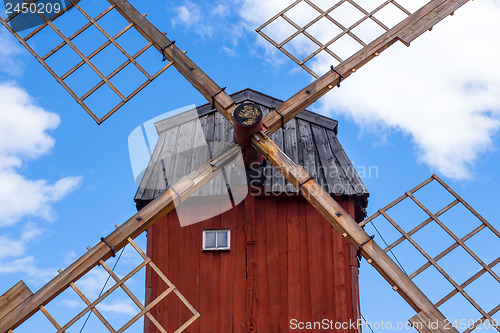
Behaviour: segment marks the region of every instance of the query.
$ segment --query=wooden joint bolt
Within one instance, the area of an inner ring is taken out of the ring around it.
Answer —
[[[396,291],[400,288],[397,286],[393,286],[393,290]]]
[[[348,237],[348,234],[347,233],[343,233],[343,237],[346,238]]]
[[[370,265],[371,263],[372,265],[373,261],[372,259],[368,259],[367,261]]]

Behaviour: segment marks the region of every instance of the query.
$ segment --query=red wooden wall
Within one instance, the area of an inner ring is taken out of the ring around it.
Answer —
[[[174,213],[170,214],[148,230],[148,254],[159,267],[202,315],[186,332],[217,332],[254,332],[267,333],[297,331],[290,329],[290,320],[295,319],[303,322],[329,320],[336,322],[356,321],[359,317],[358,267],[354,248],[308,203],[302,197],[270,196],[266,197],[249,195],[242,204],[221,215],[194,225],[181,228]],[[164,325],[168,332],[173,332],[192,315],[174,295],[168,297],[154,308],[152,314]],[[223,252],[202,252],[202,229],[231,228],[231,250]],[[153,299],[167,288],[152,272],[148,270],[146,278],[146,301]],[[351,215],[355,215],[354,198],[338,201]],[[201,201],[193,215],[213,208]],[[146,332],[157,333],[153,325],[146,322]]]

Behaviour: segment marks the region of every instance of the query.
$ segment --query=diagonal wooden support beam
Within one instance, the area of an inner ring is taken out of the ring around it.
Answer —
[[[153,201],[112,233],[106,237],[106,242],[117,251],[124,247],[128,242],[128,238],[134,239],[175,208],[176,204],[183,202],[191,195],[201,188],[221,172],[222,168],[233,161],[242,152],[237,144],[230,144],[217,153],[208,161],[195,171],[179,180],[176,184],[172,186],[175,190],[170,189]],[[17,327],[38,311],[40,307],[45,305],[69,287],[76,281],[102,261],[107,260],[112,254],[110,248],[105,243],[100,242],[58,275],[36,293],[29,297],[25,297],[22,302],[16,304],[15,309],[10,309],[0,321],[0,332],[4,333]],[[27,289],[20,284],[19,288],[23,290]],[[2,301],[0,304],[3,312]]]
[[[469,0],[433,0],[397,25],[363,48],[348,59],[344,61],[335,68],[322,76],[281,104],[277,109],[284,117],[285,124],[331,90],[341,82],[392,45],[398,40],[409,46],[412,41],[439,22],[447,16],[452,14]],[[264,134],[270,135],[279,129],[282,125],[282,117],[278,112],[274,111],[269,113],[264,120]]]
[[[232,115],[235,109],[234,100],[204,72],[186,55],[176,46],[175,41],[170,40],[126,0],[107,0],[112,5],[114,5],[116,10],[128,21],[134,24],[134,28],[158,50],[167,60],[173,62],[173,66],[206,98],[209,102],[214,104],[215,108],[229,121],[232,123]]]
[[[362,243],[361,253],[368,261],[413,308],[418,313],[422,313],[434,323],[438,323],[439,327],[438,332],[457,332],[453,327],[445,328],[446,318],[400,268],[347,212],[310,176],[304,168],[296,164],[264,134],[258,133],[252,139],[252,145],[298,190],[313,207],[317,209],[326,220],[352,244],[358,249]]]

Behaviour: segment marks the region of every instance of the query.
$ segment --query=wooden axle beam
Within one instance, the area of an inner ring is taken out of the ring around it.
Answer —
[[[134,239],[175,208],[179,204],[187,199],[191,195],[201,188],[221,172],[222,168],[232,161],[241,153],[239,146],[230,144],[217,153],[214,157],[199,168],[181,179],[173,187],[175,191],[170,189],[145,207],[112,233],[106,237],[106,242],[117,251],[124,247],[128,242],[129,237]],[[16,328],[66,289],[101,262],[107,260],[111,255],[111,249],[104,242],[100,242],[43,287],[36,293],[26,298],[19,304],[15,304],[15,308],[8,308],[9,312],[0,320],[0,332],[4,333]],[[3,304],[0,298],[2,309],[13,304]]]
[[[392,45],[398,40],[409,46],[411,42],[426,31],[430,29],[436,24],[450,14],[470,0],[433,0],[414,13],[394,27],[341,63],[333,70],[325,74],[284,102],[277,109],[284,117],[284,123],[288,122],[331,90],[341,82]],[[279,129],[282,125],[282,117],[278,112],[274,111],[269,113],[264,120],[264,134],[270,135]]]
[[[362,243],[361,253],[368,261],[415,310],[418,313],[424,313],[431,323],[439,323],[439,332],[458,332],[453,328],[445,328],[446,318],[400,268],[347,212],[312,178],[304,168],[294,163],[275,143],[262,133],[258,133],[252,139],[253,146],[299,191],[312,206],[317,209],[326,220],[352,244],[358,249]]]
[[[134,24],[134,28],[160,52],[168,61],[173,62],[173,66],[208,100],[226,119],[232,123],[232,117],[235,107],[233,99],[204,72],[186,55],[175,45],[175,41],[171,41],[161,32],[135,8],[127,0],[107,0],[112,5],[114,5],[116,10],[128,21]]]

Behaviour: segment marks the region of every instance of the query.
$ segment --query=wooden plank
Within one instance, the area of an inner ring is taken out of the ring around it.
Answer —
[[[234,310],[233,331],[237,333],[247,330],[247,323],[249,319],[246,314],[250,313],[248,303],[249,295],[247,291],[248,287],[247,286],[247,259],[250,255],[246,248],[247,248],[245,236],[248,215],[246,214],[247,200],[254,197],[252,195],[248,195],[243,204],[236,207],[238,219],[235,221],[231,237],[233,239],[234,263],[235,261],[234,269],[233,286],[234,284],[233,298]]]
[[[393,44],[399,40],[410,42],[419,34],[421,30],[427,30],[442,19],[444,14],[449,15],[448,11],[453,11],[466,2],[468,0],[433,0],[407,18],[372,42],[338,65],[336,69],[345,79]],[[325,74],[301,90],[278,107],[278,109],[285,117],[285,122],[289,121],[332,89],[340,82],[341,78],[335,71],[330,71]],[[275,111],[264,118],[265,133],[269,134],[273,133],[281,127],[281,117]]]
[[[316,301],[311,295],[311,284],[313,283],[310,274],[311,268],[309,260],[309,251],[308,247],[310,239],[309,238],[308,228],[309,218],[308,214],[309,204],[299,197],[294,197],[287,200],[287,207],[293,207],[292,210],[297,213],[298,225],[298,237],[299,241],[298,254],[297,252],[298,257],[292,258],[298,261],[300,286],[298,286],[300,294],[300,317],[306,320],[312,320],[313,316],[313,305]]]
[[[424,16],[416,19],[413,24],[407,26],[404,30],[400,32],[399,37],[405,44],[409,45],[410,43],[449,15],[453,14],[455,10],[459,9],[459,8],[469,1],[467,0],[452,0],[450,1],[442,1],[442,5],[435,8]]]
[[[142,178],[135,196],[135,200],[148,200],[144,195],[147,188],[147,185],[149,181],[155,164],[159,156],[161,151],[162,151],[165,138],[164,134],[159,136],[158,141],[151,156],[146,169]]]
[[[318,214],[316,210],[307,203],[304,203],[304,210],[306,213],[306,220],[305,222],[307,230],[301,230],[301,234],[306,233],[305,242],[307,248],[304,249],[308,256],[308,261],[307,261],[310,285],[307,294],[311,302],[311,317],[306,319],[313,321],[320,321],[325,317],[326,313],[325,302],[326,304],[325,287],[326,288],[324,275],[325,263],[325,240],[323,236],[323,218]],[[342,311],[340,303],[336,303],[336,312]],[[338,272],[343,270],[341,269],[333,273],[335,277]]]
[[[301,281],[300,258],[300,227],[299,214],[302,214],[303,218],[302,223],[305,219],[303,213],[299,208],[298,201],[294,204],[287,204],[286,220],[288,236],[288,306],[288,318],[298,318],[302,317],[301,296]]]
[[[326,180],[328,188],[328,193],[334,193],[338,195],[344,194],[343,189],[341,188],[344,183],[340,178],[339,171],[339,167],[333,154],[330,147],[326,134],[326,130],[322,128],[315,125],[311,125],[312,132],[314,136],[315,143],[321,162],[321,167],[324,173]]]
[[[256,227],[256,199],[254,195],[250,194],[244,201],[244,212],[245,222],[244,226],[245,230],[245,243],[246,265],[246,313],[245,324],[248,330],[252,327],[257,327],[256,319],[257,317],[257,278]]]
[[[265,236],[267,227],[266,218],[266,213],[264,209],[258,209],[264,205],[264,201],[259,200],[256,204],[256,246],[255,244],[256,250],[257,284],[255,285],[256,289],[256,310],[253,316],[254,328],[254,332],[270,332],[269,326],[270,322],[270,316],[267,308],[269,305],[269,278],[267,261],[268,247],[271,246]]]
[[[285,184],[286,182],[284,178],[280,172],[274,168],[273,170],[272,177],[272,193],[279,193],[277,194],[284,192]],[[284,133],[283,129],[280,129],[271,135],[271,140],[273,140],[280,149],[283,149],[284,143]]]
[[[223,114],[226,119],[231,120],[235,107],[234,102],[230,96],[226,93],[205,73],[174,44],[126,0],[108,0],[109,3],[115,5],[118,12],[130,23],[134,23],[134,27],[144,38],[153,43],[153,46],[166,57],[169,61],[173,61],[173,66],[210,102],[212,102],[212,96],[215,95],[214,102],[216,109]],[[170,46],[162,51],[162,47]]]
[[[326,132],[331,149],[340,166],[340,171],[344,174],[348,184],[345,194],[350,195],[357,195],[365,193],[369,193],[354,166],[343,148],[334,132],[327,130]]]
[[[297,119],[298,126],[299,144],[299,164],[303,166],[313,178],[318,180],[318,173],[317,166],[319,162],[316,159],[316,147],[314,142],[312,133],[311,126],[308,122]]]
[[[284,150],[287,155],[294,161],[298,163],[299,162],[298,145],[297,124],[297,120],[293,120],[286,124],[284,128]],[[296,192],[295,188],[291,184],[287,182],[285,189],[285,193],[292,193]]]
[[[237,305],[233,303],[233,295],[235,291],[234,280],[236,264],[234,255],[235,247],[235,241],[234,237],[236,232],[235,225],[238,221],[237,210],[238,209],[234,208],[227,211],[220,216],[221,220],[221,228],[230,228],[231,237],[231,251],[221,252],[220,255],[220,294],[221,299],[219,315],[220,329],[218,332],[225,333],[232,333],[234,325],[234,310]]]
[[[0,320],[1,320],[21,304],[27,299],[33,295],[31,291],[25,284],[22,280],[6,292],[0,297]]]
[[[344,209],[325,191],[312,179],[302,187],[301,193],[323,216],[334,228],[342,234],[347,233],[347,240],[356,247],[366,242],[361,253],[379,272],[390,284],[395,283],[398,287],[398,292],[417,312],[424,311],[429,317],[440,323],[442,332],[457,332],[454,328],[446,330],[443,325],[446,318],[385,252],[380,247],[374,240],[368,241],[370,237]],[[304,169],[293,162],[267,137],[260,133],[252,137],[252,144],[271,164],[280,168],[286,179],[296,187],[310,177]]]
[[[38,291],[31,297],[27,299],[18,307],[3,318],[0,324],[0,331],[7,331],[17,327],[35,313],[41,305],[45,305],[69,287],[70,283],[77,280],[93,268],[102,260],[107,260],[111,255],[111,249],[101,241],[99,243]],[[174,201],[179,201],[178,197],[173,191],[169,190],[141,210],[108,236],[105,240],[118,251],[128,243],[128,238],[136,238],[164,216],[174,209]],[[221,152],[197,170],[179,181],[174,187],[181,196],[183,201],[187,198],[220,172],[220,168],[234,159],[240,151],[238,147],[234,146]]]
[[[282,284],[280,265],[280,253],[278,237],[279,233],[278,228],[277,200],[265,200],[262,204],[265,211],[265,218],[264,222],[266,226],[265,230],[266,234],[258,234],[262,237],[266,238],[267,251],[266,259],[268,279],[268,303],[266,307],[269,313],[269,332],[280,332],[284,331],[280,328],[281,322],[281,309],[283,305],[281,303],[281,288],[285,288]]]
[[[286,332],[289,325],[288,298],[288,291],[289,287],[288,282],[288,258],[289,254],[288,247],[288,223],[277,223],[279,232],[278,240],[280,263],[281,292],[281,311],[280,332]],[[275,203],[277,207],[278,217],[277,221],[282,221],[284,216],[286,219],[288,203],[287,203],[290,199],[286,201],[275,198]],[[262,199],[263,200],[271,200],[267,198]]]

